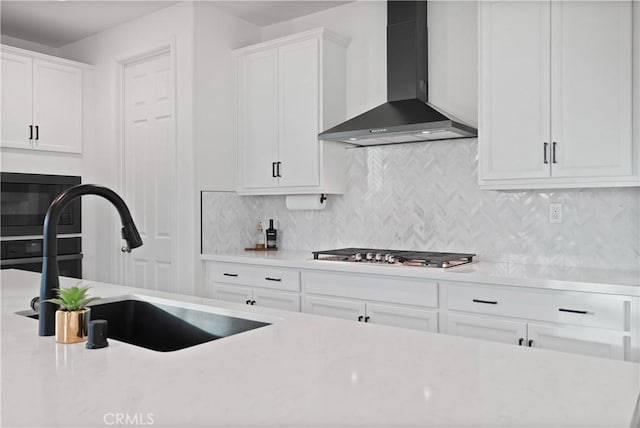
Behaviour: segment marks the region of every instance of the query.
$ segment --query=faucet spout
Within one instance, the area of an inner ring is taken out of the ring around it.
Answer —
[[[45,301],[55,297],[54,289],[59,288],[59,278],[57,256],[57,227],[61,213],[67,204],[80,196],[90,194],[100,196],[112,203],[120,215],[122,226],[121,234],[126,243],[121,250],[128,252],[135,248],[140,247],[143,243],[127,206],[120,196],[113,191],[105,187],[91,184],[82,184],[71,187],[60,194],[51,204],[46,214],[44,222],[44,240],[42,274],[40,296],[39,336],[51,336],[55,334],[55,318],[56,304]]]

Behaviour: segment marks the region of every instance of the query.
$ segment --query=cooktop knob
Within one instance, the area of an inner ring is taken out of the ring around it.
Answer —
[[[369,252],[367,253],[366,254],[366,260],[368,261],[372,261],[373,259],[373,253]]]
[[[352,257],[354,257],[354,261],[356,262],[360,262],[362,260],[362,256],[361,253],[357,253]]]
[[[375,261],[378,262],[382,261],[383,259],[383,255],[380,253],[376,253],[375,256]]]
[[[391,254],[389,254],[387,259],[387,263],[391,264],[395,263],[395,256]]]

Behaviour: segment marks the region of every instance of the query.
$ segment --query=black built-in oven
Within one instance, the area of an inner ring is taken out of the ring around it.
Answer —
[[[43,252],[43,238],[29,239],[8,240],[0,242],[1,257],[0,266],[3,270],[11,268],[36,272],[42,272]],[[63,276],[78,278],[82,278],[82,246],[80,237],[60,237],[58,240],[58,260],[59,274]]]
[[[5,269],[12,268],[38,272],[42,270],[43,226],[47,210],[54,199],[66,189],[81,183],[81,178],[77,176],[34,174],[2,172],[0,176],[1,187],[0,200],[0,245],[1,255],[0,268]],[[60,275],[78,278],[82,278],[82,262],[81,223],[81,199],[76,199],[63,210],[58,225],[58,262]]]
[[[0,178],[1,183],[0,206],[0,224],[2,237],[13,236],[27,236],[42,235],[44,219],[48,208],[53,200],[66,189],[81,183],[80,176],[70,176],[14,173],[2,172]],[[64,234],[81,233],[81,199],[76,199],[67,206],[61,214],[57,233]]]

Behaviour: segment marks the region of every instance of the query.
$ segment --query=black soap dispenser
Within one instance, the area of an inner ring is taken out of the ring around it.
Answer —
[[[269,219],[269,227],[266,231],[266,244],[267,248],[273,248],[273,249],[277,248],[277,230],[274,228],[273,219]]]

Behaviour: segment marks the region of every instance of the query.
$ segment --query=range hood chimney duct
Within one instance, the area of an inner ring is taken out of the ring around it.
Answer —
[[[319,134],[318,138],[327,141],[337,141],[360,146],[369,146],[424,141],[477,137],[478,130],[429,104],[428,97],[428,56],[427,1],[396,1],[388,0],[387,7],[387,102]]]

